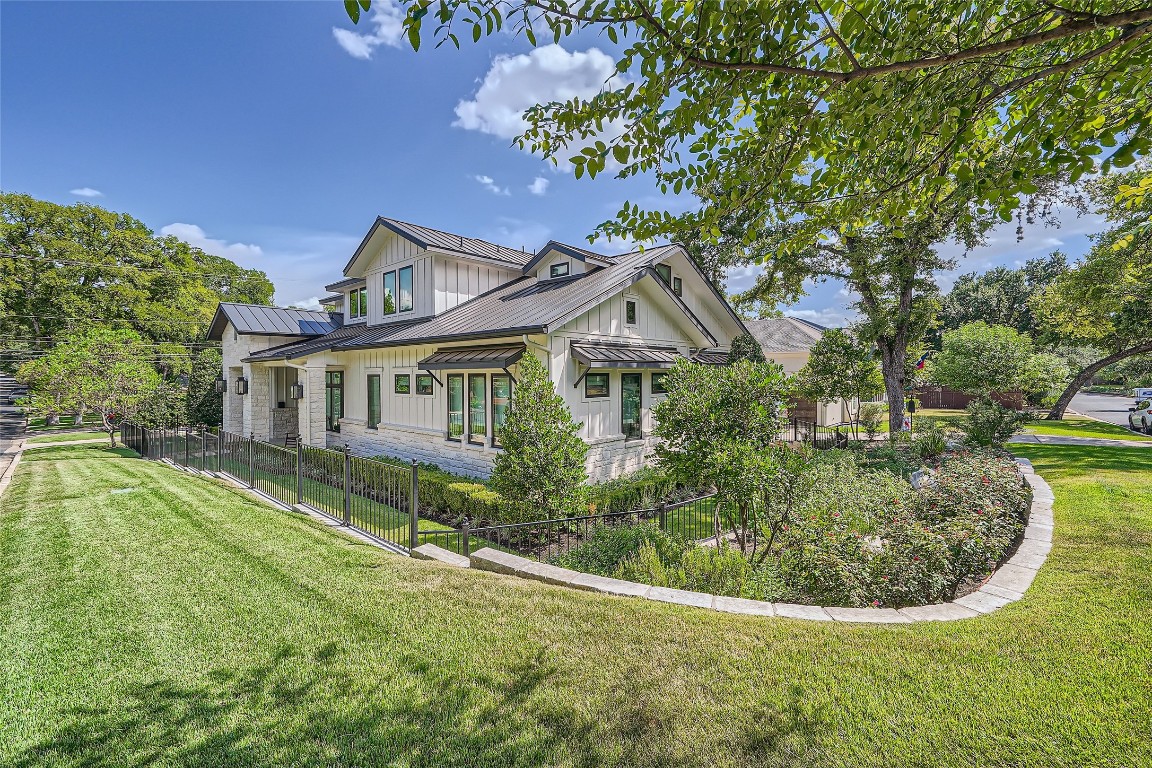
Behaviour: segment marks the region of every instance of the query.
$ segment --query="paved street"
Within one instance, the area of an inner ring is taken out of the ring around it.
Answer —
[[[1082,392],[1074,397],[1071,403],[1071,410],[1111,423],[1122,426],[1128,426],[1128,410],[1135,402],[1132,397],[1087,393]]]

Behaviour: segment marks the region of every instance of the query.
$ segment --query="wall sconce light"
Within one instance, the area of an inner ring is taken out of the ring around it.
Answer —
[[[248,392],[248,380],[242,376],[236,379],[236,394],[241,395],[246,395]]]
[[[215,382],[215,390],[216,394],[223,394],[226,392],[227,384],[227,380],[220,376]]]
[[[304,396],[304,386],[300,383],[294,383],[289,388],[289,395],[292,400],[301,400]]]

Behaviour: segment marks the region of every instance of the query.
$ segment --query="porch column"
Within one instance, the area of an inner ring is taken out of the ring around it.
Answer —
[[[244,398],[244,435],[255,434],[256,439],[268,441],[271,435],[271,391],[269,371],[264,365],[244,364],[244,375],[248,379],[249,393]]]
[[[307,366],[297,370],[298,381],[304,385],[304,397],[297,402],[300,437],[304,444],[319,447],[326,447],[325,388],[325,367],[322,363]]]
[[[245,396],[236,394],[236,380],[244,374],[244,369],[239,366],[226,368],[223,373],[226,380],[226,388],[223,398],[223,430],[235,434],[242,434],[244,427],[244,406]]]

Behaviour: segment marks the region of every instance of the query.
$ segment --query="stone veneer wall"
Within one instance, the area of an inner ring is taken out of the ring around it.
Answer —
[[[288,435],[296,435],[298,431],[298,423],[297,408],[293,406],[281,409],[277,408],[271,411],[271,442],[282,443]]]
[[[488,479],[491,474],[495,457],[500,451],[490,447],[479,448],[447,441],[439,430],[424,430],[385,425],[376,430],[366,428],[361,421],[354,419],[342,419],[340,433],[328,433],[328,448],[340,449],[346,442],[353,454],[364,456],[386,455],[405,460],[416,459],[420,462],[434,464],[451,473]],[[600,441],[590,446],[586,462],[590,482],[603,482],[637,470],[653,459],[656,440],[650,437],[640,441],[626,441],[622,438]]]

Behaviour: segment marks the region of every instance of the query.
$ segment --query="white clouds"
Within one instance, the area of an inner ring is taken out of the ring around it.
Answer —
[[[486,189],[494,194],[504,196],[510,196],[511,192],[507,187],[501,187],[497,185],[492,177],[485,175],[475,175],[470,177]]]
[[[333,26],[332,33],[337,42],[347,53],[355,58],[366,60],[371,59],[373,52],[381,45],[399,47],[404,35],[403,25],[404,11],[394,0],[377,0],[373,4],[374,11],[370,22],[374,27],[373,32],[361,33]]]
[[[177,222],[165,226],[160,229],[160,234],[166,236],[174,236],[210,254],[223,257],[238,262],[250,261],[263,255],[261,247],[253,244],[233,243],[218,239],[209,238],[203,229],[197,225]]]
[[[104,195],[101,191],[88,187],[82,187],[80,188],[70,190],[70,194],[76,196],[90,198],[102,197]]]
[[[589,99],[604,89],[624,84],[617,76],[613,58],[595,47],[583,52],[569,52],[559,45],[551,44],[533,50],[527,54],[497,56],[471,100],[461,100],[454,109],[458,119],[452,125],[508,139],[521,135],[528,126],[523,116],[525,111],[534,105],[574,98]],[[599,138],[606,142],[622,133],[623,125],[611,122]],[[559,152],[560,164],[579,151],[579,146],[574,145]],[[585,140],[580,146],[594,142]]]
[[[539,196],[544,196],[550,183],[547,178],[538,176],[533,181],[527,188],[531,194]]]
[[[305,299],[296,301],[291,305],[298,308],[318,311],[322,309],[318,296],[312,296]]]

